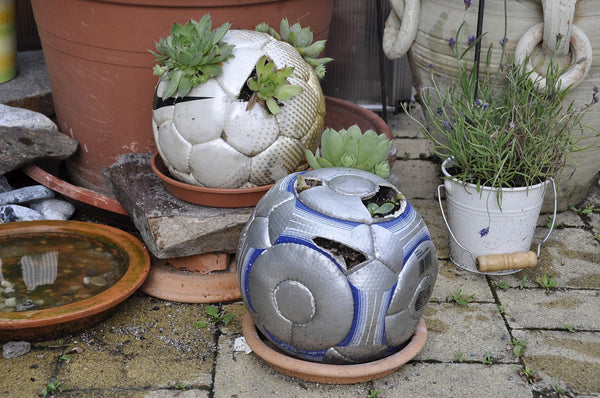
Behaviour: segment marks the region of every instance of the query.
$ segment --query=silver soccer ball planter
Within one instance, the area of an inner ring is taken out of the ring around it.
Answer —
[[[304,149],[316,150],[324,124],[325,101],[318,79],[311,66],[306,63],[295,48],[264,33],[246,30],[230,30],[223,38],[223,42],[235,45],[232,58],[223,63],[221,74],[194,88],[183,98],[162,100],[160,97],[168,83],[164,81],[159,82],[156,91],[152,122],[154,137],[160,156],[174,178],[189,184],[217,188],[238,188],[271,184],[288,174],[297,171],[305,162]],[[286,101],[279,114],[273,115],[258,103],[250,110],[246,110],[248,102],[241,98],[246,82],[251,75],[258,59],[264,55],[268,56],[279,70],[288,66],[295,68],[288,80],[290,84],[302,86],[303,90],[300,94]]]
[[[261,199],[243,232],[238,247],[238,279],[244,302],[258,329],[275,345],[290,355],[317,362],[342,364],[368,362],[395,353],[410,339],[433,291],[438,269],[436,251],[424,221],[393,185],[376,175],[356,169],[340,168],[325,168],[307,172],[291,174],[280,181]],[[372,197],[400,198],[390,214],[374,218],[364,205]]]

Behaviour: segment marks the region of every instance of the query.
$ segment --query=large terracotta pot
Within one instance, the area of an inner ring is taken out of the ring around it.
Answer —
[[[198,20],[206,13],[210,13],[215,27],[229,20],[235,28],[253,29],[255,25],[264,21],[278,28],[281,18],[287,17],[291,23],[299,22],[304,26],[310,26],[318,39],[326,38],[331,17],[333,0],[58,0],[51,1],[32,0],[34,14],[40,35],[50,80],[59,128],[80,142],[80,151],[67,163],[71,180],[77,184],[110,195],[100,171],[114,162],[120,154],[131,152],[156,152],[151,125],[152,100],[157,79],[152,73],[154,60],[148,49],[154,49],[154,41],[167,36],[174,21],[183,23],[192,18]]]
[[[597,21],[600,16],[600,2],[594,1],[507,0],[507,40],[505,45],[508,54],[516,55],[518,61],[523,61],[531,54],[531,64],[542,76],[550,57],[564,65],[586,57],[568,76],[563,75],[564,83],[576,85],[569,96],[579,107],[591,101],[593,86],[600,86],[600,32]],[[384,39],[384,48],[388,57],[396,58],[408,53],[416,87],[429,85],[432,70],[438,84],[446,84],[455,78],[457,71],[455,57],[448,44],[451,37],[455,37],[458,27],[464,22],[461,46],[468,37],[476,33],[478,11],[476,2],[466,10],[463,2],[440,0],[390,0],[394,10],[388,19]],[[588,138],[581,143],[582,147],[593,146],[589,150],[572,154],[573,161],[566,167],[560,180],[558,207],[564,210],[568,205],[580,203],[600,169],[600,137],[592,137],[597,133],[590,130]],[[486,2],[482,31],[486,34],[482,40],[482,59],[484,63],[488,46],[493,45],[491,64],[492,70],[496,70],[500,62],[501,50],[500,42],[504,37],[504,1]],[[596,127],[600,124],[600,107],[596,105],[584,119],[583,123]],[[562,38],[556,51],[556,38],[559,33]]]

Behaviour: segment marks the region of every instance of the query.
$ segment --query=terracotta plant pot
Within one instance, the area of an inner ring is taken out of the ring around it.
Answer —
[[[404,348],[396,353],[380,360],[360,364],[344,365],[323,364],[306,361],[291,357],[272,347],[258,332],[251,316],[246,314],[243,324],[243,331],[246,341],[253,351],[257,355],[275,369],[286,375],[311,382],[331,384],[349,384],[362,383],[383,377],[392,373],[417,355],[425,344],[427,336],[427,329],[423,318],[419,321],[414,334]]]
[[[152,100],[157,78],[152,73],[154,60],[148,49],[154,49],[154,40],[167,36],[174,21],[183,23],[192,18],[197,19],[210,12],[215,27],[229,21],[234,28],[254,29],[255,25],[263,21],[277,27],[282,17],[286,17],[293,23],[298,22],[311,27],[317,39],[326,39],[332,12],[333,0],[174,0],[166,4],[160,0],[56,0],[50,5],[44,0],[31,0],[42,44],[50,81],[59,128],[80,143],[80,150],[67,164],[72,182],[110,196],[100,171],[115,162],[120,154],[131,152],[156,152],[151,125]]]
[[[122,253],[128,264],[125,273],[116,283],[100,293],[84,299],[52,308],[14,312],[0,312],[0,342],[15,340],[31,341],[55,338],[87,328],[106,317],[117,306],[137,290],[147,277],[150,267],[150,257],[142,243],[131,235],[118,229],[104,225],[72,221],[33,221],[0,224],[0,240],[18,236],[24,239],[33,237],[64,236],[67,243],[69,239],[82,239],[93,242],[100,241]],[[61,266],[59,249],[58,267]],[[6,276],[8,271],[5,266],[4,272]],[[11,253],[3,253],[2,258]]]

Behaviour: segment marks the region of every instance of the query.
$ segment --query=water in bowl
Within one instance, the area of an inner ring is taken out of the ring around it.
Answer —
[[[40,234],[33,234],[15,237],[7,236],[0,237],[0,312],[29,311],[56,307],[83,300],[100,293],[115,284],[124,274],[127,268],[128,260],[126,254],[111,243],[103,240],[70,233]]]

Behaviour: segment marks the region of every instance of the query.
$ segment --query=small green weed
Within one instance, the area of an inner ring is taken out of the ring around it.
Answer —
[[[61,382],[53,379],[53,380],[49,381],[44,389],[39,394],[41,397],[52,396],[59,394],[62,392],[67,390],[67,388],[63,387],[61,387]]]
[[[376,398],[380,395],[379,394],[383,392],[383,391],[379,389],[375,390],[370,388],[367,397],[368,398]]]
[[[516,357],[520,357],[523,356],[525,349],[527,345],[527,342],[519,339],[513,338],[511,339],[511,343],[513,346],[513,352]]]
[[[546,226],[549,230],[552,227],[553,217],[547,215],[546,218]],[[564,222],[556,223],[555,221],[554,228],[557,229],[561,229],[565,228],[565,226]]]
[[[463,353],[459,351],[455,351],[455,360],[460,363],[464,362],[464,360]]]
[[[524,289],[525,285],[525,284],[527,281],[527,276],[523,276],[523,277],[519,286],[519,289],[522,290]]]
[[[524,381],[533,382],[537,379],[536,372],[536,371],[532,369],[525,365],[526,366],[518,367],[518,371]]]
[[[600,242],[600,232],[596,233],[594,233],[594,239]]]
[[[214,306],[210,305],[205,308],[205,312],[209,317],[209,321],[197,321],[193,323],[194,327],[199,328],[203,328],[207,327],[209,322],[215,325],[221,324],[228,325],[232,321],[236,314],[229,314],[224,310],[220,310]]]
[[[572,333],[576,332],[575,331],[575,329],[573,325],[571,324],[565,324],[564,326],[566,330]]]
[[[504,281],[500,281],[492,280],[491,283],[493,287],[504,290],[508,289],[510,286],[510,284],[508,282]]]
[[[535,281],[539,286],[547,290],[549,290],[558,286],[558,283],[554,277],[548,277],[548,275],[544,274],[540,277],[536,277]]]
[[[591,205],[587,205],[585,208],[579,209],[572,205],[568,208],[571,210],[575,212],[580,215],[588,215],[594,212],[600,212],[600,208],[599,208],[592,204],[589,204]]]
[[[461,289],[459,289],[448,298],[460,305],[464,305],[465,306],[469,304],[469,302],[473,301],[475,297],[473,296],[475,295],[469,295],[467,296],[463,295]]]
[[[495,362],[495,358],[492,356],[491,352],[486,352],[484,359],[483,359],[482,363],[487,365],[491,365]]]
[[[174,388],[180,390],[184,390],[188,387],[187,384],[181,381],[179,382],[177,382],[174,386]]]
[[[501,304],[496,304],[497,306],[497,308],[500,313],[500,314],[505,315],[510,315]]]
[[[59,357],[59,361],[65,362],[67,363],[71,361],[72,357],[71,355],[64,354]]]

